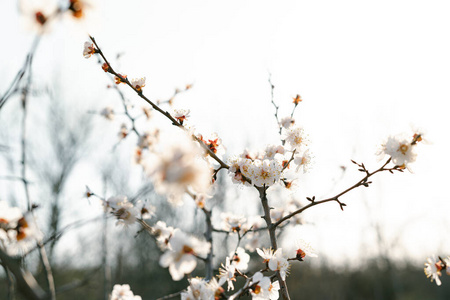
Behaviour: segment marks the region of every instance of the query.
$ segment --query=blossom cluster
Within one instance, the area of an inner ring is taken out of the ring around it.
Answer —
[[[173,280],[178,281],[188,275],[189,285],[181,294],[181,299],[234,299],[249,293],[253,299],[278,299],[280,287],[284,285],[290,270],[291,261],[303,261],[308,257],[318,257],[313,248],[303,240],[296,240],[295,252],[290,253],[282,248],[262,248],[261,232],[274,234],[279,224],[287,219],[293,224],[301,223],[299,207],[303,206],[295,199],[286,200],[283,207],[267,207],[266,190],[275,184],[292,190],[300,170],[306,173],[311,163],[312,156],[308,147],[309,141],[304,129],[298,125],[293,117],[295,107],[304,100],[298,94],[293,98],[294,108],[290,116],[278,119],[278,107],[275,115],[278,123],[281,143],[267,145],[264,150],[253,152],[246,149],[241,154],[228,158],[228,164],[222,161],[225,149],[217,134],[207,137],[196,133],[189,122],[191,110],[187,109],[173,109],[170,113],[159,108],[160,100],[153,102],[142,94],[146,84],[145,77],[129,80],[127,75],[114,72],[92,37],[94,43],[86,42],[82,53],[86,58],[99,53],[104,60],[103,71],[113,74],[116,84],[124,83],[130,87],[154,109],[169,119],[181,131],[169,141],[160,141],[158,128],[141,134],[135,126],[135,118],[129,114],[128,104],[123,98],[125,114],[131,121],[131,128],[125,124],[120,127],[119,136],[122,141],[133,131],[138,135],[138,141],[135,154],[135,162],[141,165],[153,184],[157,192],[165,195],[171,204],[181,205],[185,194],[190,196],[204,213],[207,220],[206,242],[158,220],[153,226],[144,222],[142,212],[123,196],[113,197],[104,202],[105,207],[116,217],[119,223],[129,225],[139,221],[142,226],[155,237],[156,243],[163,253],[159,260],[160,266],[167,268]],[[208,205],[213,191],[212,187],[221,169],[227,169],[233,183],[256,187],[260,194],[265,213],[264,219],[259,216],[245,216],[222,212],[219,218],[211,219],[213,208]],[[361,165],[362,171],[366,171],[367,178],[380,171],[402,170],[415,161],[417,144],[423,140],[423,133],[415,133],[412,138],[400,136],[390,136],[378,151],[380,156],[388,155],[391,159],[376,172],[370,173]],[[238,240],[236,247],[222,262],[218,275],[212,278],[212,235],[213,231],[228,234],[237,234]],[[438,282],[441,270],[448,265],[446,260],[429,263],[425,269],[427,276]],[[248,270],[251,256],[247,252],[258,252],[264,266],[252,274]],[[191,277],[199,259],[207,264],[207,278]],[[245,278],[244,286],[233,295],[225,296],[223,285],[227,284],[227,292],[234,291],[237,278]],[[100,114],[111,121],[115,117],[113,108],[105,108]],[[390,160],[397,167],[390,169],[384,168]],[[144,113],[148,120],[152,112],[148,107]],[[173,97],[165,103],[173,104]],[[314,198],[306,198],[314,203]]]
[[[238,156],[229,159],[230,168],[229,173],[234,183],[240,183],[248,186],[253,185],[260,187],[264,186],[268,187],[281,182],[285,187],[290,188],[294,178],[287,178],[287,172],[292,160],[297,167],[296,170],[297,172],[301,166],[305,171],[311,160],[310,151],[299,152],[304,145],[304,139],[293,141],[296,137],[290,136],[285,139],[292,146],[292,150],[288,150],[282,145],[268,145],[264,151],[255,153],[246,150]],[[297,128],[298,132],[303,131],[299,128]]]
[[[389,136],[385,142],[381,146],[377,153],[381,160],[386,155],[390,156],[393,163],[397,166],[402,169],[406,168],[411,171],[410,164],[416,161],[417,155],[417,146],[420,142],[424,141],[423,134],[424,133],[416,132],[411,137],[404,134],[393,136]]]

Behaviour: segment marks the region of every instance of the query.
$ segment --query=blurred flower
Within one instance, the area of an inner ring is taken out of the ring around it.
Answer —
[[[168,267],[173,280],[178,281],[182,279],[185,274],[190,274],[195,268],[197,264],[196,256],[206,256],[210,249],[210,244],[187,235],[179,229],[175,229],[169,241],[169,248],[160,258],[160,265],[165,268]]]
[[[86,1],[78,0],[69,0],[69,6],[68,10],[71,12],[72,16],[78,19],[82,18],[84,16],[86,5],[87,4]]]
[[[287,117],[285,117],[281,119],[280,124],[283,128],[288,129],[293,125],[294,125],[295,121],[295,119],[289,116]]]
[[[28,250],[35,246],[36,242],[42,239],[42,234],[38,228],[32,215],[31,212],[22,213],[20,209],[16,207],[9,207],[6,202],[0,201],[0,247],[4,248],[8,254],[15,255]]]
[[[158,221],[152,228],[153,229],[152,234],[156,237],[156,241],[159,248],[163,251],[169,248],[169,241],[172,236],[174,232],[174,228],[166,225],[166,223],[162,221]]]
[[[244,216],[239,215],[235,215],[231,213],[227,212],[224,212],[220,214],[220,216],[222,220],[222,226],[223,230],[228,231],[232,231],[236,232],[239,231],[242,225],[246,220]]]
[[[27,0],[19,0],[19,9],[23,23],[26,29],[40,34],[50,30],[51,24],[54,20],[58,11],[58,4],[56,0],[43,0],[39,1]]]
[[[138,147],[142,148],[143,149],[148,149],[153,147],[159,140],[159,130],[157,129],[152,132],[148,131],[144,132],[139,138],[138,143]]]
[[[140,214],[141,219],[150,219],[155,215],[156,207],[152,205],[149,204],[149,202],[144,202],[140,200],[136,202],[136,207],[138,207]]]
[[[303,260],[306,256],[313,257],[318,257],[317,253],[316,252],[310,245],[310,244],[305,241],[301,239],[298,240],[297,239],[295,243],[296,247],[296,251],[295,256],[299,261],[303,261]]]
[[[96,47],[95,49],[94,44],[88,41],[87,40],[84,44],[83,55],[86,59],[91,57],[91,56],[97,52]]]
[[[127,226],[131,225],[135,223],[140,213],[139,209],[136,208],[132,203],[128,202],[124,203],[122,203],[122,205],[117,209],[113,211],[113,213],[116,217],[118,220],[116,224],[117,225],[121,224]]]
[[[127,284],[121,285],[118,284],[114,285],[110,300],[139,300],[143,299],[139,296],[135,296],[133,292],[131,290],[129,285]]]
[[[114,111],[112,107],[105,107],[100,113],[102,116],[109,120],[113,120],[115,116]]]
[[[121,139],[125,139],[127,136],[129,132],[127,127],[125,123],[122,123],[121,126],[120,130],[118,134],[119,138]]]
[[[167,195],[170,202],[177,205],[181,205],[183,194],[191,188],[195,193],[203,193],[208,194],[211,185],[212,173],[210,168],[206,161],[202,158],[204,151],[198,144],[193,142],[191,138],[185,133],[181,133],[178,139],[175,143],[168,145],[167,149],[161,153],[155,153],[148,162],[147,167],[148,174],[153,180],[157,192]]]
[[[431,282],[434,280],[439,287],[441,284],[441,282],[439,277],[442,275],[441,272],[444,267],[444,264],[434,255],[430,256],[432,257],[427,258],[427,262],[425,264],[424,272],[427,277],[427,278],[431,278]]]
[[[297,167],[296,171],[298,172],[300,168],[303,168],[303,173],[307,172],[309,168],[311,161],[312,158],[310,152],[308,148],[302,155],[297,155],[297,152],[296,155],[294,157],[294,164],[298,166]]]
[[[120,225],[119,224],[127,226],[134,224],[140,215],[140,210],[136,207],[130,202],[128,200],[126,196],[114,196],[109,198],[105,201],[103,201],[103,206],[104,204],[105,211],[110,213],[116,217],[118,221],[117,221],[116,225]]]
[[[142,107],[142,111],[143,111],[148,121],[151,117],[152,113],[151,111],[153,110],[149,107]]]

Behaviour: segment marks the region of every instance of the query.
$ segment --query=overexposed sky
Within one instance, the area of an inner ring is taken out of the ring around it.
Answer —
[[[374,221],[381,222],[388,240],[401,235],[402,246],[391,254],[397,257],[407,256],[419,259],[438,251],[449,254],[450,244],[445,238],[450,226],[446,219],[450,206],[450,198],[446,189],[450,164],[448,156],[450,55],[449,20],[450,5],[448,1],[170,1],[123,1],[109,0],[97,2],[90,22],[83,28],[67,19],[42,39],[35,61],[35,70],[43,83],[50,84],[54,79],[48,69],[59,71],[69,94],[77,95],[81,105],[90,106],[84,99],[93,94],[99,99],[98,107],[109,103],[102,86],[97,83],[105,76],[96,64],[83,58],[82,47],[88,32],[96,38],[105,53],[111,57],[118,53],[123,53],[118,70],[132,77],[147,77],[146,93],[151,99],[168,98],[175,88],[192,82],[195,88],[178,98],[177,106],[191,109],[192,122],[202,133],[217,132],[232,155],[238,153],[247,146],[257,149],[278,140],[273,108],[270,102],[269,71],[275,86],[275,100],[280,107],[281,117],[290,113],[293,95],[300,94],[304,100],[296,112],[297,122],[303,124],[311,139],[315,162],[310,173],[302,177],[300,196],[330,196],[354,183],[360,174],[350,165],[350,159],[355,159],[373,168],[377,166],[376,147],[385,137],[417,128],[423,129],[432,143],[421,148],[412,174],[382,174],[374,178],[374,184],[368,189],[361,189],[342,199],[349,205],[344,213],[333,203],[313,208],[305,217],[317,226],[307,226],[298,233],[308,237],[319,251],[332,255],[360,255],[359,240],[363,240],[372,252],[375,237],[368,224]],[[33,36],[25,32],[10,0],[0,3],[0,23],[5,46],[0,48],[1,57],[9,59],[0,61],[0,68],[5,79],[0,84],[1,95],[24,60]],[[341,174],[340,165],[350,167],[341,181],[334,182]]]

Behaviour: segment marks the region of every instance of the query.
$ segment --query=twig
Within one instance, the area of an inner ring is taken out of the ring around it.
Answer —
[[[274,90],[275,86],[273,84],[271,80],[271,75],[269,72],[269,76],[268,81],[270,85],[271,89],[271,102],[275,108],[275,112],[274,116],[275,116],[277,123],[278,128],[279,126],[279,133],[281,137],[282,130],[282,126],[279,120],[278,113],[279,108],[274,101]]]
[[[205,280],[208,281],[212,279],[213,275],[213,264],[212,266],[213,258],[213,241],[212,232],[213,230],[211,218],[211,210],[207,210],[206,208],[202,208],[202,212],[203,211],[205,215],[206,225],[205,237],[206,241],[210,243],[210,250],[205,260],[206,270]]]
[[[402,171],[397,167],[386,169],[385,170],[385,166],[391,161],[390,157],[380,168],[373,172],[369,172],[364,168],[359,170],[366,173],[366,176],[353,185],[342,192],[330,198],[325,199],[317,201],[313,198],[308,198],[311,202],[311,203],[287,215],[276,222],[272,225],[275,227],[279,226],[280,224],[298,214],[316,205],[332,201],[336,201],[340,206],[342,210],[345,205],[345,203],[340,202],[339,198],[345,194],[358,187],[363,186],[367,187],[371,182],[367,181],[369,178],[377,173],[384,171],[388,171],[392,173],[393,169],[394,170]]]
[[[96,42],[94,37],[90,36],[91,41],[93,42],[96,48],[96,52],[100,55],[107,65],[108,67],[108,72],[120,78],[122,82],[123,82],[136,92],[138,95],[140,97],[153,107],[152,108],[159,112],[171,121],[173,125],[178,127],[186,131],[186,128],[166,111],[163,110],[157,105],[150,100],[143,94],[142,90],[139,90],[132,86],[130,82],[127,78],[116,72],[114,70],[109,62],[104,55],[102,51]],[[192,135],[192,138],[197,141],[212,158],[218,162],[221,167],[224,168],[229,169],[229,166],[218,157],[214,152],[210,150],[208,146],[197,137],[194,135]]]
[[[178,292],[167,295],[156,299],[157,300],[164,300],[173,298],[177,297],[182,293],[186,291],[186,289],[182,290]]]

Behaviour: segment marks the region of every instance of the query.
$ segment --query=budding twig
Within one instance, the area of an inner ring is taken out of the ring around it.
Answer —
[[[137,89],[132,85],[128,79],[115,71],[114,70],[109,62],[96,42],[94,37],[89,36],[91,40],[94,44],[96,48],[96,52],[100,55],[107,65],[108,67],[108,72],[120,78],[122,82],[126,84],[135,91],[138,95],[140,97],[153,107],[152,108],[159,112],[171,121],[173,125],[178,127],[186,131],[186,128],[168,112],[163,110],[144,95],[142,91]],[[229,169],[229,166],[224,162],[212,151],[209,148],[206,144],[194,135],[192,135],[193,139],[197,141],[212,158],[223,168]]]
[[[358,187],[363,186],[367,187],[372,182],[366,180],[377,173],[384,171],[391,171],[399,169],[395,167],[386,169],[386,165],[391,161],[390,157],[380,168],[373,172],[366,172],[366,176],[353,185],[342,192],[330,198],[325,199],[316,201],[314,197],[310,200],[311,203],[287,215],[276,222],[272,225],[275,227],[279,226],[280,224],[298,214],[316,205],[332,201],[337,201],[340,206],[341,210],[346,205],[339,200],[340,197],[354,189]]]

